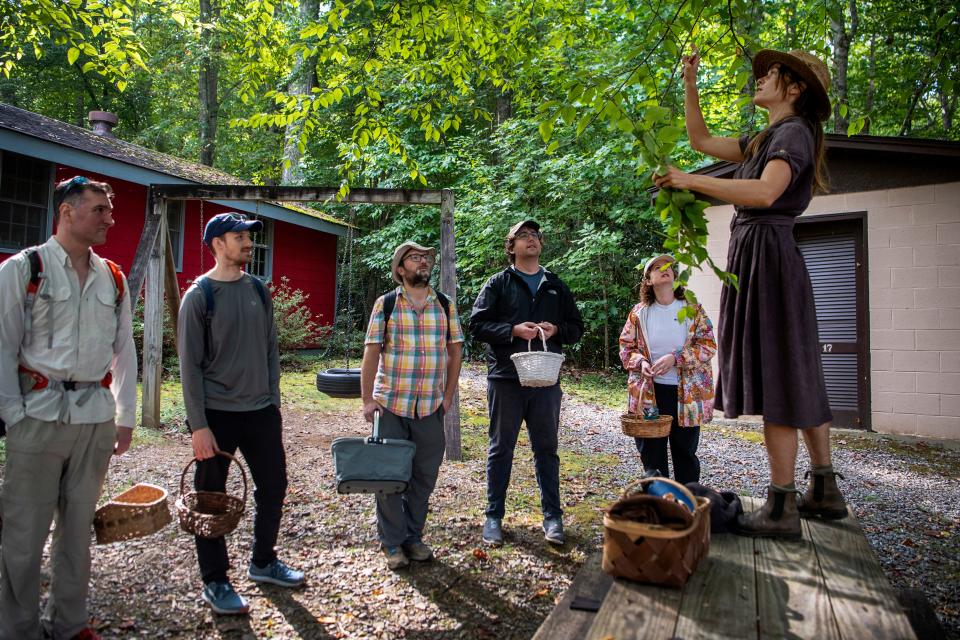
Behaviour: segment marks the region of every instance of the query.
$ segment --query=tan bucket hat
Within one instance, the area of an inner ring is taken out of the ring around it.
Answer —
[[[788,53],[767,49],[758,52],[753,58],[752,67],[755,78],[761,78],[766,75],[770,67],[775,63],[779,63],[794,72],[802,78],[813,95],[817,116],[823,121],[828,120],[832,111],[828,94],[831,83],[830,74],[826,64],[814,55],[801,50],[792,50]]]
[[[391,272],[392,278],[398,285],[403,283],[397,272],[403,258],[409,251],[414,250],[429,254],[435,258],[437,254],[437,249],[425,247],[413,241],[406,241],[397,247],[394,252],[391,264]]]

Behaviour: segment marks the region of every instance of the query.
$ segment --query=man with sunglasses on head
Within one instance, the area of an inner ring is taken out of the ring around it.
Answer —
[[[391,265],[391,274],[398,287],[375,301],[367,330],[361,373],[361,388],[364,418],[370,423],[379,411],[380,437],[409,440],[416,444],[412,474],[407,490],[401,494],[377,495],[376,506],[379,541],[388,567],[394,571],[408,566],[410,560],[424,562],[432,560],[433,552],[422,540],[429,500],[436,483],[445,448],[443,417],[457,390],[464,338],[455,304],[429,285],[437,251],[408,240],[395,249]]]
[[[230,460],[217,452],[233,454],[240,448],[255,485],[254,498],[256,506],[252,552],[247,574],[250,580],[293,588],[304,583],[304,574],[280,561],[275,550],[287,486],[286,461],[282,438],[279,353],[272,301],[264,284],[243,270],[253,257],[252,232],[262,231],[263,223],[233,212],[217,214],[206,224],[203,239],[217,261],[214,268],[197,279],[184,295],[178,320],[178,348],[185,409],[197,464],[195,480],[196,490],[224,492]],[[196,536],[195,541],[203,584],[201,597],[217,614],[245,615],[249,610],[249,602],[235,591],[228,578],[229,560],[225,537],[207,538]]]
[[[555,275],[539,264],[544,242],[539,223],[527,219],[514,225],[506,236],[505,251],[511,265],[487,280],[475,301],[470,318],[470,330],[477,339],[487,343],[488,378],[489,440],[487,468],[487,507],[482,536],[485,543],[498,546],[503,543],[502,523],[515,448],[521,423],[525,421],[535,460],[536,477],[539,485],[545,539],[552,544],[561,545],[565,542],[559,487],[558,429],[562,394],[559,383],[546,387],[522,387],[510,355],[528,350],[528,342],[540,343],[541,329],[550,352],[561,353],[563,345],[579,342],[584,330],[583,322],[570,289]]]
[[[106,243],[107,232],[114,224],[111,185],[79,176],[57,183],[54,192],[55,234],[43,244],[23,251],[0,264],[0,416],[7,425],[6,460],[2,502],[3,526],[0,544],[0,637],[5,640],[40,639],[42,627],[48,637],[88,640],[99,638],[89,626],[87,603],[90,573],[90,529],[111,456],[123,454],[129,447],[135,422],[137,363],[132,334],[130,295],[120,268],[98,256],[91,248]],[[39,612],[42,554],[52,521],[56,522],[50,552],[51,575],[48,600],[41,623]]]

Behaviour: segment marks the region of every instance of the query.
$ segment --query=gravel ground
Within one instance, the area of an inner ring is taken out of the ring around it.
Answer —
[[[303,638],[530,639],[602,536],[599,513],[640,470],[632,441],[619,433],[618,412],[565,397],[561,420],[561,479],[569,543],[560,549],[543,543],[529,444],[521,434],[505,519],[506,546],[487,550],[478,541],[484,503],[485,381],[476,369],[468,369],[461,380],[464,460],[444,463],[428,519],[427,540],[436,550],[438,560],[394,574],[385,568],[377,546],[372,501],[368,496],[335,496],[328,444],[334,437],[365,432],[357,402],[333,411],[307,413],[285,410],[285,434],[290,484],[279,546],[282,559],[308,572],[308,586],[294,591],[254,584],[243,576],[252,531],[249,515],[228,539],[236,588],[252,601],[251,616],[240,619],[213,615],[198,599],[199,583],[192,539],[173,526],[138,541],[95,547],[90,609],[96,626],[106,639],[173,638]],[[845,492],[894,586],[921,590],[935,608],[949,637],[959,639],[960,543],[960,451],[852,433],[835,435],[835,466],[846,475]],[[726,422],[703,430],[700,447],[704,484],[760,497],[767,481],[765,454],[754,426]],[[191,456],[187,437],[173,429],[155,442],[144,444],[112,463],[106,494],[112,496],[138,480],[162,484],[175,496],[182,466]]]
[[[834,467],[845,476],[840,485],[894,589],[919,589],[933,606],[948,637],[960,639],[960,457],[959,443],[930,444],[916,439],[887,437],[840,429],[832,436]],[[768,480],[767,463],[758,422],[719,420],[702,430],[698,453],[702,464],[702,484],[765,499]],[[622,460],[614,475],[626,482],[642,471],[632,442],[610,426],[618,424],[619,411],[581,403],[566,398],[562,412],[563,446],[615,453]],[[802,445],[796,485],[801,489],[806,486],[803,476],[808,467]]]

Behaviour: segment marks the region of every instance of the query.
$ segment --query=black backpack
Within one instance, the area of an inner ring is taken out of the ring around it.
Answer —
[[[205,313],[204,350],[205,354],[209,354],[209,337],[211,329],[212,320],[215,309],[215,300],[213,286],[210,280],[207,276],[200,276],[194,282],[204,295],[205,301]],[[265,310],[269,309],[267,303],[268,294],[265,284],[258,278],[252,275],[250,278],[254,284],[254,288],[260,298]]]

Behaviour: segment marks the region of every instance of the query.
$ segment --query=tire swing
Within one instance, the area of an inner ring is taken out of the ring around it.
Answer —
[[[345,368],[334,368],[318,371],[316,378],[316,386],[319,391],[332,398],[351,399],[361,397],[360,368],[350,368],[349,351],[353,329],[352,306],[352,271],[353,225],[348,228],[347,240],[348,244],[342,263],[341,272],[346,271],[348,281],[347,292],[346,315],[347,327],[346,331],[347,337],[344,349]]]

